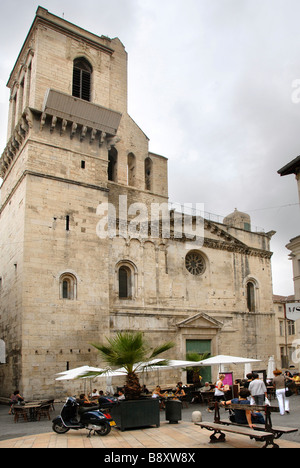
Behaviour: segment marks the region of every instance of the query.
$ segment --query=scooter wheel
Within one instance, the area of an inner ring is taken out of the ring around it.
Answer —
[[[62,425],[57,423],[54,423],[52,426],[53,431],[58,434],[63,434],[67,433],[70,429],[65,427],[65,426]]]
[[[111,431],[111,426],[109,424],[105,424],[105,425],[100,426],[100,429],[96,431],[94,431],[98,434],[96,435],[103,436],[101,437],[108,435]]]

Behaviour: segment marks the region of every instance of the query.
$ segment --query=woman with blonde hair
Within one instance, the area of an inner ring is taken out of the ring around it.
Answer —
[[[214,398],[215,396],[215,401],[221,402],[219,401],[225,401],[225,387],[223,383],[224,380],[226,376],[224,374],[220,374],[219,376],[219,380],[216,382],[215,389]]]

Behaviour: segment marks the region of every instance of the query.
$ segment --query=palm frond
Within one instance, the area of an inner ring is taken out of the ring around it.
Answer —
[[[152,360],[161,354],[169,350],[175,345],[172,341],[161,345],[152,350],[145,340],[142,332],[119,332],[113,338],[108,338],[106,344],[92,344],[99,352],[104,361],[111,367],[123,367],[127,373],[127,383],[125,387],[125,393],[131,397],[129,398],[134,398],[134,395],[139,395],[141,391],[138,378],[136,374],[137,371],[143,370],[144,364]],[[166,365],[167,361],[161,361],[160,366]]]
[[[175,346],[175,343],[173,342],[167,342],[162,345],[155,348],[154,349],[149,357],[149,360],[151,360],[163,353],[171,349]]]
[[[105,375],[105,371],[99,372],[93,371],[89,371],[82,374],[80,375],[75,378],[75,380],[80,380],[80,379],[96,377],[100,376]]]

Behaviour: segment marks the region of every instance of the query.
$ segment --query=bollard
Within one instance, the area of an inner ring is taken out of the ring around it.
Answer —
[[[202,422],[202,413],[199,411],[194,411],[192,414],[192,422],[194,423],[198,422]]]

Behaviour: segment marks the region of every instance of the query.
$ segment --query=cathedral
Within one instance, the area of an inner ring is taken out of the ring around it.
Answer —
[[[172,340],[176,345],[166,357],[185,360],[187,352],[233,355],[262,360],[258,367],[265,368],[275,349],[270,240],[274,233],[252,232],[250,216],[236,210],[219,224],[196,214],[187,216],[192,228],[188,233],[181,229],[184,215],[168,208],[168,158],[149,152],[149,139],[127,112],[127,53],[120,39],[95,35],[39,7],[7,83],[10,93],[7,143],[0,160],[1,190],[0,223],[0,341],[2,346],[0,369],[0,395],[7,396],[18,387],[26,399],[64,396],[71,384],[55,381],[57,373],[84,365],[103,365],[91,343],[100,342],[120,331],[142,331],[152,347]],[[207,368],[206,380],[215,379],[217,368]],[[235,378],[243,377],[243,368],[235,368]],[[181,373],[173,379],[186,378],[186,373]],[[148,217],[155,206],[156,216]],[[197,235],[197,224],[201,229],[202,235]]]

